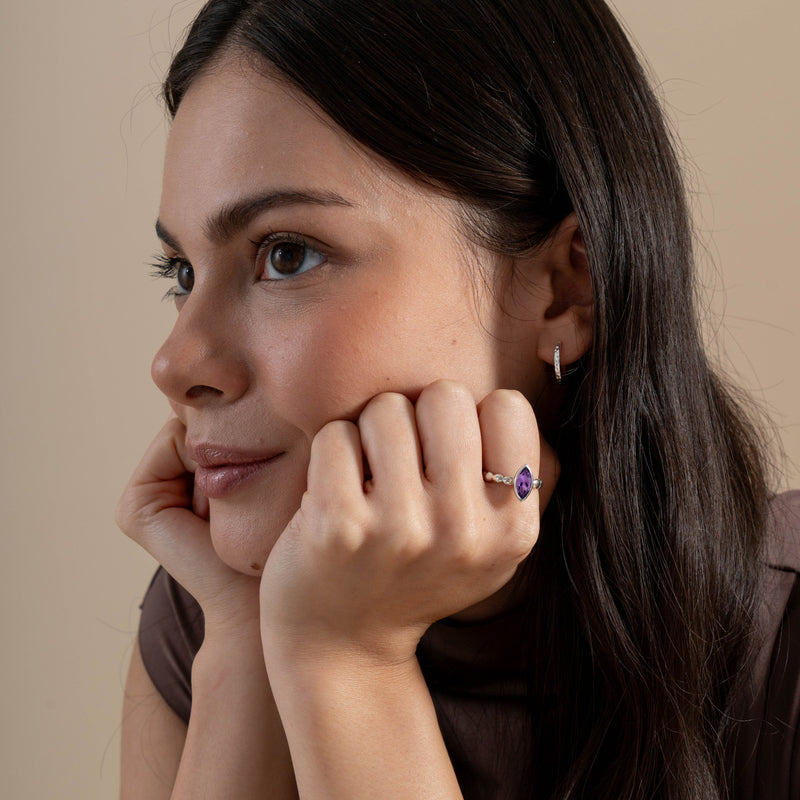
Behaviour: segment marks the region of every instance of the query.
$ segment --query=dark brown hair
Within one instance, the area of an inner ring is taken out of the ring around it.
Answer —
[[[744,664],[755,606],[767,497],[761,446],[754,428],[707,362],[696,321],[690,224],[677,157],[658,104],[622,28],[602,0],[211,0],[198,15],[165,80],[164,97],[173,116],[192,81],[231,50],[252,54],[254,67],[276,70],[318,104],[344,130],[406,173],[462,201],[475,237],[493,251],[518,255],[542,244],[568,212],[576,212],[587,247],[595,297],[593,346],[568,379],[568,396],[552,435],[564,472],[527,569],[530,599],[531,795],[537,798],[719,798],[731,791],[725,748],[731,690]]]

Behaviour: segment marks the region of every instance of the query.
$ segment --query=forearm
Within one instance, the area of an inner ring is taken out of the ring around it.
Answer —
[[[121,731],[121,767],[120,800],[169,800],[177,772],[186,737],[186,726],[169,706],[153,684],[144,666],[138,645],[135,641],[125,689],[123,716]]]
[[[416,660],[390,667],[367,664],[361,659],[346,656],[341,658],[323,658],[301,666],[274,657],[268,662],[273,688],[292,754],[300,797],[304,800],[419,800],[459,800],[462,796],[442,738],[431,698]]]
[[[268,682],[260,648],[227,641],[209,641],[208,635],[195,660],[192,671],[192,708],[186,741],[172,798],[176,800],[206,798],[210,800],[235,797],[239,800],[290,800],[297,797],[288,746]]]

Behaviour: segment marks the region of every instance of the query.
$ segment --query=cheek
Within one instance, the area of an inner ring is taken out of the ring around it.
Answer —
[[[390,297],[374,292],[333,308],[321,309],[282,341],[280,356],[273,352],[270,383],[273,401],[309,439],[326,423],[334,419],[355,419],[368,400],[386,390],[400,392],[414,400],[425,386],[440,378],[456,380],[469,385],[478,400],[495,387],[495,370],[489,336],[475,320],[470,297],[449,305],[436,299],[435,286],[420,292],[418,286],[399,290]]]
[[[315,314],[309,324],[298,326],[297,334],[283,339],[280,356],[272,359],[273,365],[269,383],[272,388],[272,406],[310,438],[326,423],[335,419],[355,419],[370,398],[383,391],[405,388],[417,356],[404,328],[396,324],[396,315],[370,299]]]

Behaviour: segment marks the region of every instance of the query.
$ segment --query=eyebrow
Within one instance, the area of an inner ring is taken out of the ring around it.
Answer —
[[[353,203],[333,192],[298,191],[280,190],[248,197],[223,206],[203,223],[203,229],[207,237],[215,244],[224,244],[244,229],[260,214],[278,208],[294,205],[308,205],[354,207]],[[159,218],[154,225],[158,238],[174,250],[181,251],[177,240],[166,228]]]

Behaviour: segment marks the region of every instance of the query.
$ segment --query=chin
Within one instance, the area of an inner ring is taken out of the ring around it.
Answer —
[[[217,554],[224,563],[236,571],[252,576],[261,574],[274,544],[299,508],[306,486],[306,465],[301,469],[284,471],[279,487],[271,480],[251,480],[227,496],[209,499],[209,520],[212,544]]]
[[[272,548],[292,515],[288,514],[286,520],[276,519],[274,513],[269,515],[235,508],[223,503],[221,508],[212,500],[210,511],[210,528],[212,544],[219,558],[232,569],[247,575],[261,574]]]

